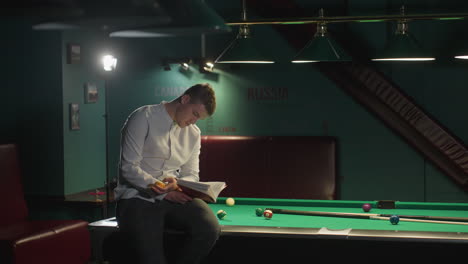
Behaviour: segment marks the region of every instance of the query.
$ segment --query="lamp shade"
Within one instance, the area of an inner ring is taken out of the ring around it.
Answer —
[[[111,32],[109,37],[160,37],[183,36],[197,35],[215,33],[230,32],[231,28],[225,24],[224,20],[212,9],[200,0],[161,0],[161,5],[166,9],[172,20],[171,23],[164,25],[150,25],[125,29]]]
[[[375,61],[431,61],[436,59],[425,52],[423,50],[409,34],[405,33],[406,34],[397,34],[393,36],[382,53],[372,60]]]
[[[57,30],[80,29],[108,31],[112,31],[127,28],[139,27],[143,26],[167,24],[171,21],[171,17],[167,13],[165,9],[159,5],[151,2],[145,1],[138,2],[130,0],[103,0],[99,1],[81,1],[76,3],[74,8],[83,11],[78,15],[73,16],[57,13],[53,17],[51,14],[32,26],[34,30]]]
[[[457,53],[454,57],[458,59],[468,59],[468,49],[464,49],[466,50],[462,50],[462,51]]]
[[[327,35],[316,34],[312,40],[307,43],[305,47],[300,51],[292,61],[294,63],[308,63],[326,61],[351,61],[351,57],[342,49],[339,44]]]
[[[249,37],[238,37],[233,41],[232,41],[228,47],[221,53],[215,61],[215,63],[274,63],[274,61],[264,56],[257,48],[253,38]]]

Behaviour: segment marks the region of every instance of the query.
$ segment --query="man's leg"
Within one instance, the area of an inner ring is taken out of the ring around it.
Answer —
[[[187,233],[187,239],[181,249],[178,251],[177,264],[192,264],[199,263],[210,251],[219,237],[220,231],[220,227],[216,217],[208,205],[203,201],[197,198],[184,204],[179,204],[166,201],[161,202],[161,206],[164,207],[167,213],[166,218],[166,223],[168,227],[180,230],[182,230]]]
[[[166,264],[163,247],[164,219],[164,214],[160,207],[160,201],[156,201],[155,203],[148,202],[137,198],[132,199],[123,199],[118,201],[116,215],[120,231],[128,239],[126,244],[127,244],[131,253],[134,253],[136,259],[133,260],[133,263],[144,264]]]

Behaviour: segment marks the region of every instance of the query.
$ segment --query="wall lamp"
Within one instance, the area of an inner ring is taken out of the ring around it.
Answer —
[[[104,70],[107,71],[111,71],[115,70],[115,69],[117,65],[117,58],[116,58],[112,55],[111,55],[107,54],[109,55],[104,55],[101,60],[102,65]]]

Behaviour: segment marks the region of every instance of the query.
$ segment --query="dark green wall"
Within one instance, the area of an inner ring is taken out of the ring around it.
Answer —
[[[104,52],[102,37],[96,33],[71,31],[62,33],[62,71],[63,81],[62,85],[63,97],[61,107],[61,112],[64,120],[61,130],[63,134],[63,141],[64,165],[63,176],[64,182],[63,191],[65,195],[104,186],[106,175],[105,143],[106,138],[105,123],[105,76],[100,66],[100,59]],[[70,130],[69,109],[70,103],[78,103],[80,108],[80,130]],[[69,43],[78,44],[81,48],[81,58],[78,64],[67,64],[66,48]],[[84,88],[87,83],[95,85],[98,91],[98,99],[96,103],[85,103]]]
[[[40,33],[30,31],[30,22],[25,19],[6,19],[2,18],[1,23],[2,31],[7,37],[1,42],[3,54],[0,65],[3,73],[4,84],[2,88],[2,97],[0,121],[2,123],[0,135],[0,141],[6,143],[18,143],[22,160],[28,166],[23,166],[25,192],[39,194],[61,194],[61,189],[63,185],[63,152],[61,148],[62,135],[60,129],[62,123],[60,109],[62,93],[60,87],[62,77],[60,73],[61,61],[60,33]]]
[[[0,142],[5,143],[13,142],[19,144],[25,192],[29,195],[61,196],[103,186],[105,179],[105,143],[104,116],[103,76],[97,71],[96,48],[100,42],[98,35],[73,32],[41,32],[31,30],[31,22],[26,19],[14,19],[10,18],[1,20],[1,25],[8,38],[1,42],[4,57],[0,64],[4,73],[5,84],[2,89],[2,103],[0,107],[2,128],[0,134]],[[78,43],[82,46],[83,56],[81,64],[71,65],[66,62],[66,47],[68,43]],[[81,112],[81,129],[77,131],[69,131],[69,105],[72,101],[80,104]],[[99,101],[94,104],[84,104],[84,85],[87,82],[95,83],[101,95]]]

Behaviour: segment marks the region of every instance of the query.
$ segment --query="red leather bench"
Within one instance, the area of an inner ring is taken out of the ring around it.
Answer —
[[[7,264],[11,263],[20,264],[42,263],[53,264],[55,263],[80,264],[88,263],[91,254],[90,239],[87,222],[80,220],[38,220],[36,221],[28,220],[28,209],[24,197],[21,181],[21,177],[16,144],[7,144],[5,145],[0,145],[0,181],[3,187],[0,193],[0,211],[2,215],[0,218],[0,262]]]
[[[200,160],[200,181],[225,181],[228,187],[222,192],[221,196],[265,198],[312,199],[328,200],[337,198],[336,169],[336,141],[334,137],[318,136],[202,136]]]

